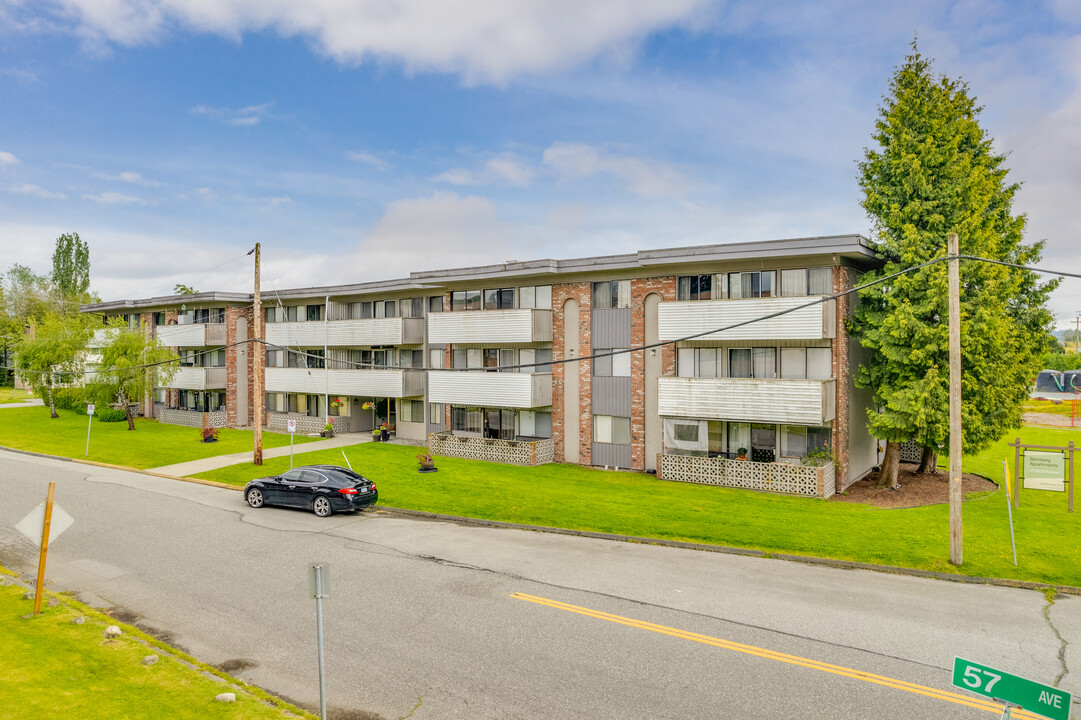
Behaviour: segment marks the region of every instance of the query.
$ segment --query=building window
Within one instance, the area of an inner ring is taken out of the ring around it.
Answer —
[[[324,305],[313,305],[306,305],[306,320],[310,322],[322,321],[324,317]]]
[[[469,408],[452,406],[451,411],[451,431],[467,434],[481,435],[484,423],[484,412],[482,408]]]
[[[677,348],[677,376],[683,377],[722,378],[722,362],[723,350],[719,348]]]
[[[781,366],[780,377],[787,379],[803,379],[826,380],[832,376],[832,353],[830,348],[780,348],[780,355]]]
[[[776,367],[777,348],[734,348],[729,350],[729,377],[736,378],[777,378]]]
[[[444,425],[445,421],[445,412],[443,403],[429,403],[429,421],[431,424]]]
[[[369,369],[373,368],[377,369],[381,369],[397,367],[398,361],[397,351],[394,349],[375,349],[371,350],[361,350],[360,357],[361,366]]]
[[[722,299],[724,295],[725,279],[724,275],[702,274],[704,275],[680,276],[677,281],[677,301],[694,301],[699,300]]]
[[[599,443],[630,444],[631,419],[627,417],[600,415],[593,415],[593,441]]]
[[[207,308],[205,309],[197,309],[193,311],[194,323],[198,324],[217,323],[225,323],[225,313],[224,308]]]
[[[783,445],[782,450],[782,456],[793,458],[801,458],[813,451],[829,452],[831,435],[830,427],[811,427],[787,425],[782,428]]]
[[[545,286],[532,286],[519,288],[519,308],[552,309],[552,288],[549,284]]]
[[[530,438],[548,438],[552,437],[552,416],[551,412],[524,410],[518,412],[518,420],[519,424],[518,435]]]
[[[429,349],[429,367],[434,369],[443,368],[445,364],[445,351],[442,349]]]
[[[484,350],[477,348],[469,348],[467,349],[456,349],[452,350],[452,367],[458,369],[481,369],[484,365]]]
[[[465,290],[451,292],[451,307],[452,311],[470,311],[482,309],[482,295],[480,290]]]
[[[752,272],[728,273],[728,295],[729,299],[752,298],[763,298],[775,296],[776,277],[776,271],[756,271]]]
[[[489,289],[484,291],[484,309],[489,310],[510,309],[514,308],[514,288],[503,288],[501,289]]]
[[[373,308],[374,318],[378,319],[387,318],[393,318],[397,316],[397,302],[394,300],[388,300],[384,301],[374,301]]]
[[[428,313],[444,312],[444,298],[441,294],[440,296],[430,296],[428,299]]]
[[[403,349],[398,351],[399,359],[399,364],[401,368],[423,368],[423,350],[411,350]]]
[[[519,363],[523,366],[519,371],[529,373],[545,373],[552,372],[552,349],[534,349],[524,348],[519,351]]]
[[[784,270],[780,271],[780,296],[803,296],[828,295],[832,294],[832,270],[828,267],[820,267],[818,268]]]
[[[165,314],[164,310],[159,312],[153,312],[153,322],[155,326],[164,325],[166,324]]]
[[[593,361],[593,375],[600,376],[630,377],[631,352],[622,352],[618,354],[604,354],[626,349],[614,348],[616,349],[594,349],[595,357]]]
[[[614,280],[593,283],[592,305],[593,309],[630,308],[630,280]]]
[[[419,423],[424,422],[424,402],[415,400],[398,400],[398,419],[402,422],[415,422]]]

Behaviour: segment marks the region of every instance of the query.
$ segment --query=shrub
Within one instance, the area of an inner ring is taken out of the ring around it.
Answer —
[[[204,441],[216,440],[218,436],[218,429],[209,427],[207,428],[203,428],[200,432],[201,440]]]
[[[101,422],[117,422],[126,421],[127,417],[124,410],[116,408],[107,407],[101,409],[96,412],[97,419]]]
[[[56,408],[61,409],[85,412],[87,404],[87,399],[86,394],[83,388],[78,388],[71,387],[67,388],[55,388],[53,391],[53,400]],[[47,406],[48,403],[48,395],[46,393],[43,398]]]

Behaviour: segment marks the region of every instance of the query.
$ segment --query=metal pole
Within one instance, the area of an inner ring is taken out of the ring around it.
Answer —
[[[1075,450],[1074,442],[1071,440],[1068,445],[1068,480],[1069,484],[1068,491],[1068,512],[1072,513],[1074,509],[1074,490],[1075,470],[1074,466]]]
[[[949,504],[950,563],[959,566],[963,563],[962,501],[962,447],[961,424],[961,386],[959,272],[959,245],[957,233],[949,233],[948,238],[948,286],[950,395],[949,400],[949,445],[950,449]]]
[[[290,433],[290,469],[293,469],[293,457],[294,441],[294,437],[295,433]]]
[[[319,677],[320,711],[321,720],[327,720],[325,687],[324,646],[323,614],[322,610],[323,586],[322,565],[315,565],[315,572],[316,581],[317,625],[318,667]]]
[[[88,414],[88,431],[87,436],[86,449],[84,457],[88,457],[89,446],[90,438],[90,434],[92,419],[92,415]]]
[[[329,402],[329,363],[328,340],[329,302],[329,295],[325,296],[324,315],[324,376],[325,380],[324,389],[324,399],[325,421],[326,425],[330,423]]]
[[[51,524],[55,487],[55,482],[50,482],[47,495],[43,527],[43,532],[39,557],[39,562],[34,601],[34,615],[40,614],[44,582],[44,574]]]
[[[1014,565],[1017,566],[1017,558],[1015,538],[1012,517],[1012,508],[1009,495],[1009,486],[1010,478],[1008,468],[1008,462],[1003,459],[1003,464],[1005,483],[1007,491],[1007,501],[1008,517],[1009,521]]]
[[[1014,490],[1013,495],[1013,508],[1016,509],[1019,507],[1019,495],[1021,480],[1021,469],[1020,465],[1021,451],[1021,438],[1017,436],[1015,446],[1014,470],[1013,485]]]
[[[263,369],[265,354],[265,348],[262,343],[263,337],[263,314],[261,309],[260,286],[260,256],[261,250],[260,243],[256,243],[254,250],[254,286],[253,309],[253,342],[252,347],[253,365],[254,437],[253,464],[260,467],[263,463],[262,430],[265,397],[263,389]]]

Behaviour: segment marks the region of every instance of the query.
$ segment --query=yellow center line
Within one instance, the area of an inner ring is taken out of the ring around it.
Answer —
[[[992,701],[937,689],[863,671],[788,654],[621,616],[523,593],[512,593],[510,597],[581,615],[667,635],[763,658],[816,670],[884,686],[982,710],[1002,714],[1003,706]],[[1011,711],[1012,717],[1030,720],[1038,720],[1042,717],[1018,708]]]

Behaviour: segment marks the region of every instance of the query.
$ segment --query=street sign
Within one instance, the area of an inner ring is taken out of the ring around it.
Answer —
[[[43,535],[46,505],[46,500],[42,502],[14,526],[15,528],[33,542],[40,549]],[[50,526],[49,539],[50,544],[60,535],[74,523],[74,519],[59,506],[53,502]]]
[[[86,414],[89,415],[93,415],[95,411],[95,405],[93,404],[88,404]]]
[[[1024,458],[1023,484],[1026,489],[1035,489],[1057,491],[1061,492],[1065,490],[1066,466],[1066,459],[1063,453],[1032,450],[1025,450]]]
[[[295,433],[297,428],[297,421],[294,419],[287,419],[287,429],[289,433]]]
[[[1052,720],[1068,720],[1071,706],[1071,694],[1049,685],[1045,685],[960,658],[955,658],[952,685],[989,698],[1015,704],[1024,709]]]

